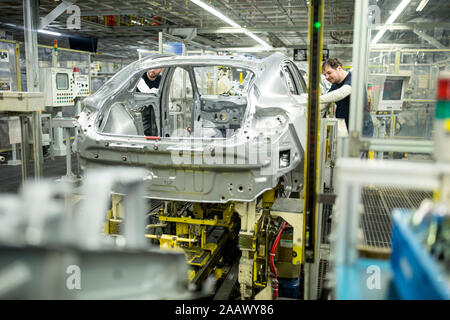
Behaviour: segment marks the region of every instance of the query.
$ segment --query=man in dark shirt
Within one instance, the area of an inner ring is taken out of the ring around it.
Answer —
[[[322,95],[320,98],[321,104],[326,104],[334,101],[336,105],[336,118],[341,118],[345,119],[346,126],[349,128],[349,113],[350,105],[351,83],[351,72],[345,71],[342,67],[342,63],[336,58],[330,58],[325,61],[322,66],[322,71],[327,81],[333,84],[332,85],[327,94]],[[363,136],[371,137],[373,133],[373,125],[370,113],[370,108],[367,100],[367,96],[365,93],[363,133]]]
[[[161,73],[163,70],[163,68],[158,68],[156,69],[151,69],[144,73],[142,77],[138,83],[136,91],[139,92],[145,92],[149,93],[151,89],[155,88],[159,88],[159,86],[161,79]]]

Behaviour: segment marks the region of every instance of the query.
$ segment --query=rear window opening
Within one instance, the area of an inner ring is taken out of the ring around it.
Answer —
[[[170,137],[185,137],[226,138],[231,136],[241,127],[247,107],[247,92],[254,75],[251,71],[241,68],[221,66],[195,66],[190,69],[176,68],[171,79],[168,97]]]
[[[254,77],[254,73],[247,69],[228,66],[188,66],[172,66],[161,68],[160,81],[157,88],[146,90],[142,89],[146,83],[142,80],[151,69],[140,71],[136,78],[135,89],[129,92],[123,91],[120,101],[112,102],[109,108],[104,109],[102,125],[98,128],[104,133],[123,135],[154,136],[168,138],[188,137],[197,138],[227,138],[232,136],[242,127],[247,108],[247,94]]]

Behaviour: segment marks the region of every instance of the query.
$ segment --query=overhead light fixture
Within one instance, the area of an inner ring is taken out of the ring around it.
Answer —
[[[63,34],[56,32],[51,31],[40,29],[39,28],[38,32],[41,33],[47,34],[55,36],[60,36]]]
[[[270,45],[260,38],[254,34],[246,30],[244,30],[244,33],[256,41],[264,46],[271,47]]]
[[[217,10],[200,0],[190,0],[190,1],[206,10],[230,25],[236,28],[242,28],[244,33],[256,41],[264,46],[268,47],[272,47],[270,45],[260,38],[254,34],[244,29],[238,24],[221,13]]]
[[[402,0],[401,2],[388,19],[384,25],[388,25],[394,23],[395,21],[402,12],[411,1],[412,0]],[[386,31],[386,29],[381,29],[376,35],[372,41],[372,44],[375,44],[379,41]]]
[[[422,0],[418,6],[416,10],[418,12],[422,11],[429,1],[430,0]]]

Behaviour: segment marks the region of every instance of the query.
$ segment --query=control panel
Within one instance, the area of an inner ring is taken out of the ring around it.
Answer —
[[[74,102],[73,100],[74,96],[74,78],[72,69],[51,67],[52,68],[42,68],[40,75],[40,89],[44,94],[45,102],[45,106],[54,107],[73,106]]]
[[[76,73],[74,73],[74,79],[75,83],[74,90],[74,96],[78,97],[82,97],[90,95],[89,94],[89,77],[86,75],[80,75]]]

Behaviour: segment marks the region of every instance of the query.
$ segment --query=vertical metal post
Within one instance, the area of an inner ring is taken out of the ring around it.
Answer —
[[[91,67],[91,53],[89,53],[88,56],[88,73],[89,85],[89,89],[88,94],[90,95],[92,92],[92,85],[91,80],[92,82]],[[77,115],[80,113],[75,114]]]
[[[41,135],[42,129],[41,116],[40,112],[33,112],[32,117],[32,128],[33,132],[32,136],[33,142],[34,167],[34,176],[36,180],[39,180],[42,175],[43,160],[42,141],[42,133]]]
[[[352,89],[350,102],[349,125],[349,132],[351,137],[353,131],[357,131],[359,137],[362,130],[362,126],[364,107],[364,99],[366,80],[366,72],[368,49],[368,0],[362,0],[360,1],[355,1],[354,19],[353,44],[352,58],[353,62],[352,83]]]
[[[131,249],[141,250],[145,250],[148,246],[145,236],[145,226],[144,228],[145,220],[144,184],[141,182],[136,182],[134,183],[130,183],[127,187],[128,194],[125,198],[124,203],[125,218],[124,229],[124,234],[126,241],[127,247]]]
[[[400,69],[401,54],[400,50],[397,50],[395,54],[395,60],[394,73],[397,74],[399,73]]]
[[[17,144],[12,144],[12,160],[10,160],[8,161],[8,165],[16,165],[21,164],[21,159],[20,161],[17,157]]]
[[[319,102],[320,81],[322,54],[323,22],[324,0],[311,0],[309,10],[309,49],[310,53],[308,85],[309,90],[308,95],[307,122],[307,139],[305,157],[304,213],[303,217],[304,221],[303,240],[304,245],[303,250],[303,254],[305,265],[305,272],[304,287],[305,299],[311,299],[311,293],[310,288],[314,279],[313,273],[316,256],[317,205],[317,196],[318,188],[317,181],[318,173],[319,125],[320,121]]]
[[[338,299],[351,295],[348,291],[354,284],[348,282],[352,280],[348,275],[348,270],[357,263],[358,257],[357,244],[358,246],[359,206],[359,202],[361,195],[361,186],[351,182],[341,175],[349,175],[349,171],[342,173],[338,168],[338,178],[339,184],[338,188],[340,195],[337,199],[336,205],[339,209],[339,218],[337,222],[336,239],[334,246],[335,255],[334,259],[335,271],[335,284],[336,292],[335,294]]]
[[[158,35],[159,52],[159,53],[163,53],[163,32],[159,32]]]
[[[21,80],[20,60],[20,47],[18,43],[16,43],[16,65],[17,83],[18,81],[17,87],[19,92],[21,92],[22,91]]]
[[[72,167],[71,163],[71,151],[70,132],[70,128],[64,128],[64,132],[66,141],[66,176],[67,178],[71,178],[74,176],[73,175],[71,167]]]
[[[21,165],[22,173],[22,183],[26,181],[28,177],[29,156],[28,131],[28,117],[25,115],[21,115],[20,117],[21,133],[21,142],[22,140],[21,147],[21,155],[22,167]]]
[[[37,36],[38,16],[38,0],[23,0],[24,20],[24,26],[25,48],[26,59],[27,83],[28,92],[39,92],[38,56]],[[40,112],[33,112],[32,115],[33,144],[34,148],[34,175],[37,180],[42,176],[42,168],[43,160],[41,140],[41,121]],[[27,138],[26,136],[22,138],[23,145],[27,143]],[[26,161],[30,160],[22,158],[23,165],[27,165]]]
[[[66,145],[64,145],[63,141],[64,135],[63,128],[55,126],[51,126],[52,130],[51,132],[52,134],[52,155],[55,156],[64,156],[66,152]],[[57,113],[56,111],[56,116],[51,118],[59,118],[57,119],[63,118],[63,114],[62,111],[58,111]]]

